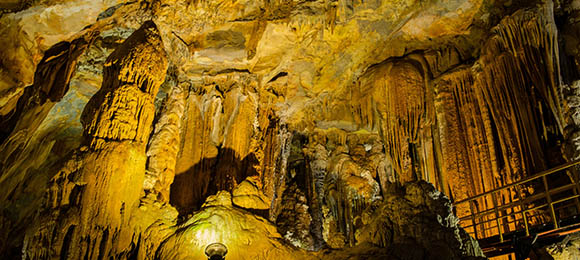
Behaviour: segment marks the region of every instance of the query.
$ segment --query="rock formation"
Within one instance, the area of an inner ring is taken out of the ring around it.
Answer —
[[[101,259],[106,256],[116,256],[121,255],[130,248],[134,238],[134,233],[130,219],[138,205],[144,178],[146,158],[145,150],[155,112],[153,99],[165,77],[167,62],[159,33],[154,23],[148,20],[121,44],[107,59],[104,70],[102,87],[87,104],[82,116],[86,146],[82,146],[63,166],[50,181],[45,200],[37,218],[37,225],[28,229],[24,239],[23,258],[36,259],[59,257],[74,259],[82,258],[91,259]]]
[[[577,232],[569,235],[562,241],[543,249],[555,260],[568,259],[574,259],[580,257],[580,234]]]
[[[484,256],[474,240],[461,228],[457,220],[473,210],[465,206],[454,208],[451,203],[491,190],[580,157],[580,44],[580,6],[576,0],[499,1],[465,0],[444,1],[264,0],[172,0],[106,1],[14,0],[0,4],[0,114],[0,256],[29,259],[170,259],[203,258],[204,245],[221,241],[230,248],[229,259],[386,259],[476,259]],[[536,194],[537,187],[531,184],[518,190],[506,189],[497,200],[512,202]],[[493,208],[493,200],[477,199],[473,211],[480,212]],[[491,235],[494,231],[479,231],[479,235]],[[577,178],[577,172],[570,171],[568,177]],[[403,254],[411,247],[416,254]]]

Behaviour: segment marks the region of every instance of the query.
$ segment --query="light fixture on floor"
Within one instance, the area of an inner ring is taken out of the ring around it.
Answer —
[[[224,260],[226,255],[228,251],[226,246],[224,244],[220,243],[212,243],[207,246],[205,250],[205,253],[209,260]]]

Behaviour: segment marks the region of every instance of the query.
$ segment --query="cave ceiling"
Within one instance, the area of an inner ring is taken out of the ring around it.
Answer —
[[[481,41],[485,39],[490,28],[498,22],[498,16],[517,10],[517,4],[531,6],[528,2],[505,4],[480,1],[149,1],[121,3],[117,1],[45,1],[51,6],[42,11],[32,7],[21,12],[5,14],[2,20],[3,26],[5,46],[12,47],[2,53],[4,72],[10,76],[9,80],[22,88],[33,83],[35,65],[39,64],[43,52],[60,41],[69,40],[97,32],[100,39],[118,43],[147,20],[152,19],[159,27],[172,69],[178,77],[180,83],[203,81],[203,76],[241,72],[254,76],[257,86],[283,99],[275,103],[285,121],[299,129],[310,127],[358,129],[373,127],[356,122],[356,115],[347,110],[349,94],[357,88],[356,82],[373,65],[415,53],[434,52],[430,55],[451,59],[443,64],[430,64],[438,70],[446,70],[460,63],[477,57]],[[1,91],[7,91],[11,84],[6,83]],[[15,36],[23,41],[13,41]],[[285,87],[276,87],[282,83]]]

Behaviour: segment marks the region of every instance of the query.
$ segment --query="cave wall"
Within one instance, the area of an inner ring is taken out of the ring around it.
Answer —
[[[131,257],[145,259],[174,257],[171,247],[186,237],[199,236],[197,229],[208,211],[242,220],[248,212],[261,218],[254,226],[268,225],[267,239],[282,239],[304,250],[356,247],[367,241],[383,248],[412,238],[397,235],[389,242],[368,230],[378,224],[374,219],[396,206],[383,206],[395,194],[405,194],[406,184],[426,180],[454,202],[484,192],[578,157],[577,85],[578,73],[576,1],[512,1],[508,3],[477,1],[230,1],[78,1],[34,1],[4,7],[0,22],[5,50],[0,52],[0,184],[6,191],[0,195],[0,252],[16,256],[24,245],[24,258]],[[153,38],[140,41],[149,47],[141,48],[137,37],[154,26]],[[491,201],[477,201],[477,211],[491,208]],[[504,202],[516,199],[514,190],[501,195]],[[460,218],[469,209],[457,208],[455,212]],[[453,230],[457,223],[438,223]],[[209,197],[222,202],[207,205]],[[531,196],[534,187],[528,187],[524,193]],[[421,232],[410,232],[420,241]],[[427,249],[431,242],[417,242]],[[415,208],[410,197],[406,207]],[[293,254],[282,250],[271,254]],[[422,192],[434,193],[423,186]]]

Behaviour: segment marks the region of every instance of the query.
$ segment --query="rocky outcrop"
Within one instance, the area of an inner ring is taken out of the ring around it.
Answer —
[[[307,259],[307,254],[282,244],[280,234],[276,231],[276,227],[265,219],[254,215],[247,211],[233,207],[231,193],[224,191],[209,197],[200,211],[195,214],[184,223],[178,226],[174,234],[164,240],[156,253],[155,259],[202,259],[206,258],[204,254],[205,247],[212,243],[219,242],[225,244],[228,248],[227,259],[254,259],[267,258],[290,259]]]
[[[14,102],[12,109],[7,103],[3,113],[0,113],[0,123],[3,127],[0,133],[0,142],[3,148],[6,152],[0,157],[0,169],[5,169],[11,162],[11,158],[19,157],[30,140],[24,137],[36,132],[55,104],[63,99],[69,88],[69,85],[79,57],[89,47],[90,43],[95,37],[95,33],[86,33],[85,35],[71,42],[66,41],[60,42],[46,51],[43,58],[38,65],[34,77],[34,84],[25,88],[22,94],[23,98],[7,102]]]
[[[547,252],[554,260],[575,259],[580,258],[580,233],[576,232],[566,236],[563,240],[547,247],[543,248],[543,251]]]
[[[580,93],[580,81],[576,81],[571,84],[564,86],[563,93],[565,98],[564,103],[564,112],[567,116],[565,132],[567,139],[563,146],[564,154],[572,160],[576,160],[580,158],[580,101],[578,97]]]
[[[84,29],[94,23],[95,18],[115,1],[105,1],[97,2],[84,0],[47,2],[44,7],[29,8],[40,3],[32,1],[18,1],[5,1],[1,4],[0,9],[3,15],[0,19],[2,39],[0,43],[4,48],[0,53],[1,62],[0,67],[0,119],[3,124],[15,114],[20,117],[22,108],[15,111],[17,104],[25,104],[35,100],[44,102],[44,96],[33,98],[29,96],[19,99],[26,92],[38,94],[41,88],[46,92],[53,88],[53,95],[50,101],[60,100],[59,93],[68,88],[68,82],[70,75],[74,70],[75,57],[82,51],[90,37],[83,39],[83,34],[91,31]],[[7,134],[11,131],[13,126],[1,129],[1,139],[5,139]],[[42,116],[35,117],[36,121],[42,121]],[[45,68],[39,70],[37,66]],[[26,120],[21,120],[22,125]]]
[[[261,184],[257,176],[247,178],[234,188],[232,192],[232,201],[234,205],[242,208],[260,210],[266,210],[266,211],[270,209],[269,199],[263,194]]]
[[[438,191],[431,184],[421,181],[406,184],[401,187],[395,187],[386,193],[383,201],[378,203],[364,214],[359,223],[361,227],[356,233],[357,243],[369,243],[393,250],[390,252],[399,259],[470,259],[485,258],[476,240],[470,237],[464,230],[459,227],[459,220],[453,213],[453,208],[448,198]]]
[[[186,222],[178,226],[176,232],[165,240],[157,252],[156,259],[173,259],[202,258],[205,246],[215,242],[224,243],[228,248],[228,258],[241,259],[275,258],[284,259],[456,259],[485,259],[476,241],[458,226],[458,219],[453,215],[451,202],[431,185],[425,182],[413,182],[387,191],[384,201],[375,203],[372,208],[366,210],[363,217],[356,222],[360,229],[356,233],[357,244],[351,249],[329,250],[309,254],[305,251],[280,244],[281,236],[273,225],[263,218],[254,216],[249,212],[236,207],[232,201],[236,197],[225,191],[208,197],[201,210],[195,214]],[[286,233],[286,237],[301,247],[306,246],[303,234]],[[290,211],[283,210],[280,216],[291,217]],[[299,231],[306,227],[294,227],[286,232]],[[289,207],[290,203],[284,205]],[[298,222],[304,224],[308,222]]]

